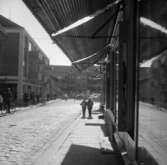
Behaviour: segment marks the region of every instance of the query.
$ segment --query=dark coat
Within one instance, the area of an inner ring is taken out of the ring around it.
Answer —
[[[87,105],[88,109],[92,109],[94,103],[93,102],[91,99],[88,99]]]
[[[83,107],[81,108],[86,108],[87,102],[86,104],[86,100],[84,100],[79,104]]]
[[[6,90],[8,91],[5,91],[3,96],[4,100],[4,103],[9,104],[12,100],[12,92],[10,90]]]

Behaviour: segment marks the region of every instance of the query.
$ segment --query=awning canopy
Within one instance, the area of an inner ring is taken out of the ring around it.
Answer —
[[[53,1],[55,0],[23,0],[28,7],[36,17],[43,26],[55,43],[59,45],[60,47],[69,58],[73,62],[81,59],[86,58],[98,52],[106,46],[110,41],[115,23],[119,9],[119,2],[121,1],[115,0],[59,0]],[[89,16],[93,16],[91,15],[96,14],[93,19],[83,24],[61,34],[55,37],[54,34],[68,26],[83,18]],[[87,65],[82,63],[74,63],[75,66],[80,70],[84,69]]]
[[[106,58],[110,50],[110,44],[107,45],[103,48],[97,52],[85,58],[83,58],[79,60],[72,62],[73,65],[78,65],[84,69],[88,67],[93,65],[94,64],[99,64],[100,61]]]

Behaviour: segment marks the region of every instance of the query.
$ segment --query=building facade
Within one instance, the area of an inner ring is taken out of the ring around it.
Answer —
[[[90,67],[82,72],[80,72],[77,70],[72,66],[61,66],[51,65],[50,67],[52,71],[52,72],[56,77],[58,81],[57,85],[59,86],[59,89],[61,89],[61,93],[67,94],[72,97],[74,97],[77,95],[83,94],[87,91],[89,91],[91,93],[101,93],[102,87],[102,82],[103,78],[101,73],[100,72],[100,67],[98,66],[94,66]]]
[[[13,95],[14,99],[19,105],[24,103],[28,97],[35,101],[37,98],[46,96],[49,88],[47,84],[48,80],[48,76],[46,71],[49,66],[49,60],[33,39],[29,35],[24,28],[12,22],[4,17],[0,16],[0,20],[1,24],[5,30],[6,34],[5,39],[1,42],[0,55],[0,87],[1,91],[8,89],[6,88],[11,88]]]

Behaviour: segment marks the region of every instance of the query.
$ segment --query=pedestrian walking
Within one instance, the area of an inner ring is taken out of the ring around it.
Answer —
[[[24,103],[27,107],[28,103],[28,93],[24,93],[23,96]]]
[[[87,103],[85,99],[84,98],[80,104],[82,107],[82,118],[85,118],[85,115]]]
[[[9,87],[6,92],[5,90],[4,97],[4,105],[7,113],[11,113],[10,109],[11,109],[12,95],[11,89]]]
[[[68,96],[67,94],[64,94],[64,98],[67,102]]]
[[[3,106],[3,97],[1,93],[0,96],[0,108],[2,114]]]
[[[92,99],[90,98],[88,98],[87,105],[89,116],[90,120],[92,117],[92,112],[93,104],[94,104]]]

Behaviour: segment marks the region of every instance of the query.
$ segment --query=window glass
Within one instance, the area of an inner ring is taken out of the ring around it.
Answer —
[[[28,42],[28,51],[32,51],[32,46],[31,42]]]
[[[152,164],[167,165],[167,18],[167,0],[140,0],[140,7],[139,11],[140,15],[140,65],[139,88],[139,160],[142,162],[148,162],[144,164]]]

